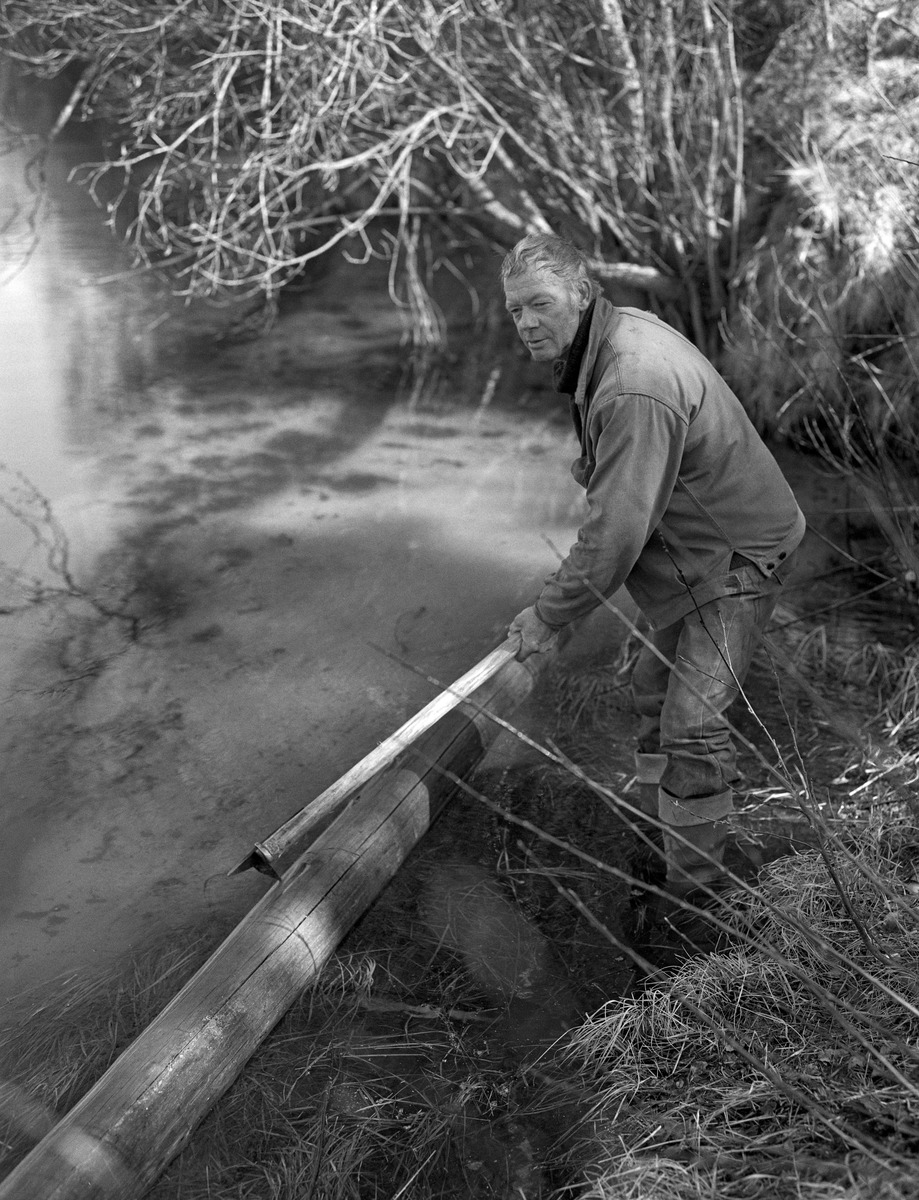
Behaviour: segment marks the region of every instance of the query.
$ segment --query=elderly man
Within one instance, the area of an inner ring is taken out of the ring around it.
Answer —
[[[613,307],[599,292],[582,254],[564,239],[542,234],[525,237],[506,257],[501,268],[507,309],[533,359],[553,365],[556,390],[568,396],[580,452],[571,473],[586,490],[587,514],[574,545],[532,605],[515,618],[509,630],[520,638],[519,660],[550,648],[561,628],[587,613],[624,584],[653,627],[632,674],[633,695],[641,718],[636,759],[642,792],[652,791],[663,827],[668,891],[678,900],[691,900],[722,881],[728,817],[733,808],[732,789],[739,778],[726,710],[739,694],[759,635],[769,618],[806,524],[788,484],[731,390],[702,353],[668,325],[645,311]]]

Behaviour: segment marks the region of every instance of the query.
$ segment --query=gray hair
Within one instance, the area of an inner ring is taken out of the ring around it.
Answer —
[[[592,298],[599,292],[599,286],[592,274],[587,256],[567,239],[552,234],[534,233],[524,237],[506,254],[501,266],[500,277],[503,284],[515,276],[536,269],[548,271],[573,289],[582,280],[587,282]]]

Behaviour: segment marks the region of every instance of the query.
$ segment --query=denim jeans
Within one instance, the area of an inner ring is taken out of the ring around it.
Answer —
[[[725,713],[739,695],[757,643],[772,613],[782,584],[776,576],[765,576],[754,564],[733,566],[724,583],[731,594],[706,603],[677,622],[650,634],[649,639],[670,665],[663,663],[647,646],[643,646],[632,675],[632,694],[641,717],[638,741],[639,753],[666,754],[658,801],[660,819],[674,826],[692,826],[726,817],[733,809],[732,789],[739,777],[735,749]]]

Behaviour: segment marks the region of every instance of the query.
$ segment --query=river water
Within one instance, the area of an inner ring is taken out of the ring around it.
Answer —
[[[540,372],[522,359],[495,305],[492,262],[470,264],[480,292],[478,315],[458,284],[441,296],[456,333],[456,354],[429,375],[410,371],[402,317],[387,293],[385,261],[355,266],[341,257],[284,303],[277,323],[260,339],[234,336],[241,310],[181,306],[147,277],[133,275],[101,212],[67,175],[98,148],[77,136],[60,141],[45,165],[48,193],[34,238],[25,154],[0,158],[0,202],[6,231],[0,304],[0,517],[0,657],[5,711],[0,812],[5,831],[0,948],[4,997],[76,967],[102,965],[180,924],[236,919],[265,887],[260,878],[224,875],[250,846],[332,781],[435,693],[406,663],[449,682],[488,652],[568,544],[580,514],[581,495],[567,473],[572,452],[566,412]]]

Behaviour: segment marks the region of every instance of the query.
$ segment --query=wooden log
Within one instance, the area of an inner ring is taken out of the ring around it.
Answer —
[[[391,763],[428,729],[449,712],[458,706],[513,659],[519,643],[517,639],[508,639],[436,697],[323,792],[256,846],[229,874],[238,873],[251,867],[280,878],[285,868],[350,799],[358,789]]]
[[[446,717],[416,743],[411,753],[366,787],[278,880],[163,1011],[107,1071],[98,1082],[0,1184],[0,1200],[134,1200],[142,1195],[189,1139],[195,1127],[237,1076],[250,1056],[304,988],[312,982],[347,932],[401,865],[453,788],[441,769],[466,768],[479,758],[499,728],[479,711],[479,705],[505,717],[530,691],[540,658],[521,664],[511,661],[470,697],[470,704]]]
[[[610,263],[598,260],[591,260],[591,269],[598,278],[643,291],[662,300],[677,300],[683,295],[684,287],[679,279],[665,274],[656,268],[624,262]]]

